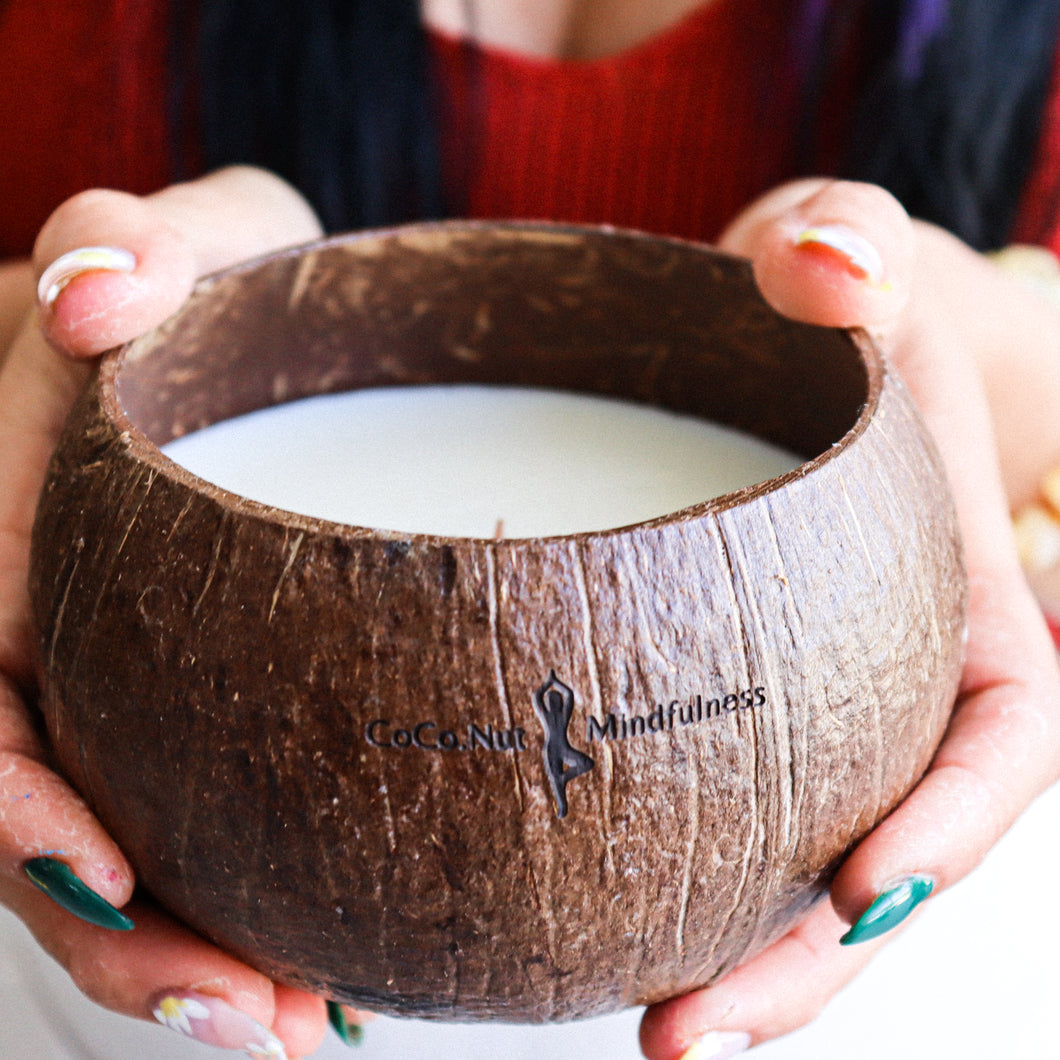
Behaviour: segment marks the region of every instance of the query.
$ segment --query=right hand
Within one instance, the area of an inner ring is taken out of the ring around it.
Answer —
[[[1060,434],[1056,426],[1060,319],[1045,301],[1013,284],[993,265],[941,229],[911,220],[889,193],[869,185],[808,179],[781,186],[749,206],[721,237],[725,249],[750,257],[762,295],[782,314],[811,324],[864,327],[873,334],[920,409],[947,471],[963,539],[969,582],[969,622],[964,667],[953,716],[929,769],[908,796],[848,853],[830,886],[830,903],[822,903],[782,938],[708,987],[649,1008],[641,1028],[642,1049],[655,1060],[725,1054],[778,1037],[806,1024],[852,979],[928,891],[906,891],[902,885],[915,877],[939,893],[972,871],[1031,801],[1060,777],[1060,673],[1055,650],[1019,566],[1008,509],[1057,457]],[[891,916],[864,919],[879,897],[895,898]]]
[[[133,898],[134,871],[80,796],[56,772],[36,714],[35,651],[27,588],[30,531],[47,464],[69,410],[91,374],[94,356],[159,324],[185,301],[197,276],[268,251],[319,237],[320,225],[300,195],[275,176],[250,167],[234,167],[144,198],[108,191],[86,191],[63,204],[42,228],[33,253],[34,277],[46,276],[41,298],[0,356],[0,663],[0,901],[15,912],[88,997],[117,1012],[149,1020],[162,997],[198,999],[200,1018],[190,1025],[200,1039],[231,1048],[274,1048],[254,1055],[283,1056],[274,1049],[280,1039],[291,1056],[309,1054],[319,1045],[325,1029],[325,1003],[312,995],[276,983],[214,947],[139,896]],[[85,886],[135,921],[135,931],[118,931],[88,923],[60,906],[26,878],[25,863],[41,856],[63,862]],[[117,248],[127,253],[96,259],[83,257],[57,276],[53,263],[86,246]],[[15,267],[4,274],[25,284],[29,274]]]

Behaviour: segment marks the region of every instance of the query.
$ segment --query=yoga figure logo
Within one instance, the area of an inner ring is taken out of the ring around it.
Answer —
[[[545,730],[543,758],[556,804],[558,819],[566,816],[568,808],[566,789],[568,782],[592,769],[595,763],[593,758],[571,746],[568,735],[568,729],[574,706],[574,692],[560,680],[552,669],[547,681],[535,692],[533,698],[535,710]]]

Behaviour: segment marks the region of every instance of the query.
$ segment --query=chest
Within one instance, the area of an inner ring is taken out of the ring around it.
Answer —
[[[618,54],[655,36],[693,12],[717,0],[422,0],[423,16],[428,25],[454,36],[470,37],[485,45],[544,59],[593,60]]]

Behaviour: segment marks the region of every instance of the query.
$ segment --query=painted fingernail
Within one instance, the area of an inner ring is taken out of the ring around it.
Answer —
[[[283,1044],[270,1030],[248,1015],[218,998],[194,991],[181,990],[163,992],[157,995],[151,1007],[154,1018],[161,1024],[203,1044],[241,1050],[256,1060],[288,1060]]]
[[[70,281],[81,274],[91,271],[102,270],[129,273],[135,269],[138,260],[131,252],[122,248],[107,246],[90,246],[76,249],[63,254],[49,265],[40,277],[37,290],[38,299],[43,306],[50,307]]]
[[[28,879],[41,891],[64,909],[83,920],[104,928],[126,931],[134,927],[133,921],[108,902],[80,879],[67,864],[53,857],[42,856],[27,861],[23,866],[23,870]]]
[[[855,231],[842,225],[823,225],[804,228],[795,239],[795,247],[816,249],[839,258],[854,278],[887,290],[890,285],[884,282],[884,267],[880,253],[872,243]]]
[[[746,1051],[751,1046],[751,1036],[743,1032],[733,1032],[711,1031],[706,1034],[681,1055],[680,1060],[727,1060]]]
[[[842,937],[839,942],[844,945],[853,945],[873,939],[895,928],[907,918],[914,909],[932,893],[934,882],[929,876],[913,874],[899,880],[879,894],[868,908]]]
[[[327,1010],[329,1022],[335,1032],[342,1042],[348,1046],[355,1046],[361,1044],[363,1037],[362,1027],[349,1019],[343,1006],[333,1001],[327,1001]]]

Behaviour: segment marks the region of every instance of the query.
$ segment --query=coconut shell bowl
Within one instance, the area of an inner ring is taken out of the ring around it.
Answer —
[[[545,1021],[581,1017],[666,998],[714,980],[788,931],[821,897],[843,855],[905,796],[928,766],[952,710],[962,658],[967,596],[958,532],[939,459],[905,388],[864,334],[787,322],[759,298],[747,263],[695,245],[603,229],[449,222],[343,237],[277,254],[204,280],[182,310],[156,331],[108,354],[71,417],[55,455],[35,525],[31,585],[42,655],[42,710],[61,766],[120,844],[153,898],[190,926],[275,979],[382,1012],[459,1020]],[[158,448],[181,434],[274,403],[353,388],[434,383],[504,384],[608,395],[710,419],[790,449],[806,462],[781,477],[632,526],[565,536],[503,540],[437,537],[333,523],[273,508],[210,485],[172,462]]]

